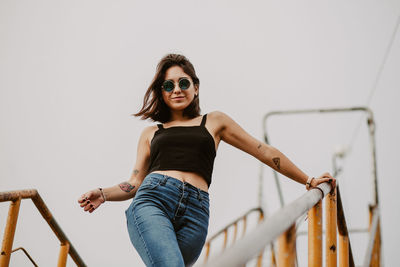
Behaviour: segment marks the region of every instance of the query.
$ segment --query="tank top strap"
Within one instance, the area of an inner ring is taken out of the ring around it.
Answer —
[[[207,116],[207,114],[204,114],[200,125],[201,126],[205,127]]]
[[[163,130],[164,129],[162,124],[157,124],[158,128],[161,130]]]

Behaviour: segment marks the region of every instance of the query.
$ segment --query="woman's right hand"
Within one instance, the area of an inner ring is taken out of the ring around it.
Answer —
[[[86,213],[88,210],[90,214],[91,213],[98,208],[101,204],[105,202],[101,193],[100,189],[96,189],[85,193],[78,199],[78,203],[80,203],[80,207],[82,207]]]

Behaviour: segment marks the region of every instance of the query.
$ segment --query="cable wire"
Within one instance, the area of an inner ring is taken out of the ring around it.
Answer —
[[[373,84],[366,101],[366,106],[369,107],[372,99],[376,91],[385,66],[389,55],[396,36],[397,34],[400,23],[400,14],[397,18],[397,21],[386,49],[384,55]],[[362,114],[357,124],[349,143],[348,147],[350,152],[353,145],[359,133],[360,128],[362,124],[363,116]]]

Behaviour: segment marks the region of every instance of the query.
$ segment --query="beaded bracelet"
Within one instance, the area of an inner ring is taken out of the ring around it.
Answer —
[[[309,177],[306,183],[306,189],[309,190],[310,189],[312,180],[316,178],[314,177]]]

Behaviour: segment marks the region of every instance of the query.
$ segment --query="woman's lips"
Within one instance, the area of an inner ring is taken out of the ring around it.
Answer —
[[[171,99],[175,100],[181,100],[185,98],[183,97],[176,97]]]

